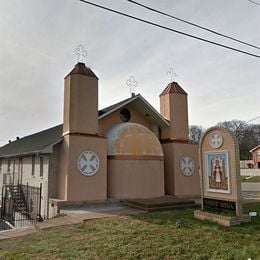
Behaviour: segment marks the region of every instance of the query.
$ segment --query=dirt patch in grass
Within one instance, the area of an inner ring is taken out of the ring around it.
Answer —
[[[3,259],[244,259],[260,257],[260,220],[259,216],[253,219],[251,224],[245,224],[238,227],[226,228],[207,222],[202,222],[193,218],[193,209],[186,209],[184,210],[167,211],[128,216],[91,220],[83,224],[71,225],[44,230],[40,231],[39,233],[20,238],[16,238],[0,241],[0,258]]]

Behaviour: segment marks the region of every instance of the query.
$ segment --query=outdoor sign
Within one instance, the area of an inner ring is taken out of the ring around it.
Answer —
[[[224,211],[229,210],[234,211],[236,215],[242,215],[242,207],[241,186],[239,162],[239,149],[237,140],[233,134],[226,129],[218,127],[214,127],[207,130],[203,136],[200,143],[200,153],[201,175],[201,185],[202,207],[209,207]]]

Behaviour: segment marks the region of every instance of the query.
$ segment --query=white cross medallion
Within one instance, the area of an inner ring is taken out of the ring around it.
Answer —
[[[186,155],[184,156],[180,159],[180,169],[182,173],[186,176],[191,176],[194,172],[194,160],[189,156]]]
[[[85,176],[93,176],[99,169],[99,164],[100,166],[98,155],[91,151],[83,151],[79,156],[78,158],[77,165],[80,172]]]
[[[213,148],[217,149],[217,148],[221,147],[221,146],[223,143],[223,139],[222,135],[218,132],[213,132],[210,137],[209,142],[210,146]]]

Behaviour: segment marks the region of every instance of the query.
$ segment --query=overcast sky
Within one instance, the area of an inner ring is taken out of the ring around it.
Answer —
[[[13,140],[17,136],[21,137],[53,126],[62,122],[63,116],[63,78],[74,66],[77,61],[74,51],[78,44],[84,45],[88,53],[86,64],[92,68],[99,78],[99,109],[131,96],[125,82],[132,74],[139,83],[136,92],[140,94],[159,111],[159,95],[172,78],[166,73],[172,66],[177,74],[176,81],[188,92],[189,108],[189,123],[210,127],[221,121],[236,119],[247,121],[260,115],[260,59],[252,57],[221,48],[104,11],[75,0],[0,0],[0,90],[0,144],[6,143],[9,139]],[[142,3],[171,14],[251,43],[260,46],[260,7],[246,0],[136,0]],[[260,51],[207,33],[195,28],[140,8],[124,0],[93,0],[93,2],[179,30],[260,55]],[[260,123],[260,119],[253,122]]]

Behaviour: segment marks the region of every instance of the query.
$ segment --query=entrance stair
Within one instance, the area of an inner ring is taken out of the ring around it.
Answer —
[[[144,199],[130,199],[123,201],[126,206],[142,210],[149,212],[161,210],[165,210],[182,208],[199,207],[201,206],[197,204],[196,204],[194,200],[190,199],[177,198],[173,196],[163,196],[163,197]]]
[[[9,190],[13,199],[15,203],[15,210],[16,212],[20,212],[22,213],[27,212],[26,204],[24,195],[22,190],[20,186],[19,185],[15,185],[13,186],[9,186]]]

